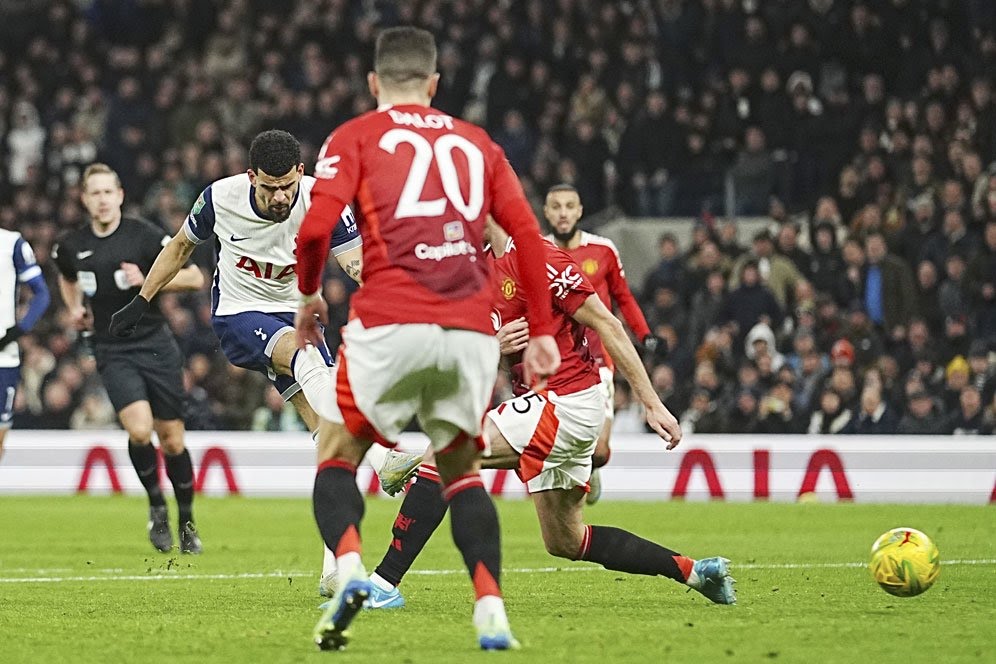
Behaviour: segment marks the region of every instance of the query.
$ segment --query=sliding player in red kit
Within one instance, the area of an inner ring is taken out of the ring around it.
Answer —
[[[565,252],[547,244],[546,263],[558,343],[563,363],[544,389],[530,389],[521,376],[521,354],[529,340],[531,322],[520,287],[527,260],[502,231],[489,223],[488,239],[496,256],[493,283],[493,320],[503,357],[510,367],[516,396],[487,413],[484,428],[490,447],[484,467],[514,469],[530,492],[547,552],[557,557],[595,562],[611,570],[669,578],[697,590],[714,602],[726,605],[737,602],[727,558],[713,557],[695,560],[620,528],[583,523],[584,498],[592,468],[592,458],[604,421],[604,402],[598,369],[585,341],[586,332],[595,330],[646,412],[648,425],[674,448],[681,440],[680,425],[659,399],[642,364],[620,321],[606,308],[587,279]],[[371,579],[378,601],[370,603],[373,609],[404,605],[397,587],[447,511],[438,486],[439,480],[428,451],[416,481],[409,489],[394,525],[392,542]]]
[[[480,479],[481,426],[496,376],[499,353],[490,318],[489,266],[481,251],[485,220],[489,214],[513,236],[532,266],[522,275],[535,335],[525,353],[526,380],[551,376],[559,366],[538,224],[501,149],[480,128],[429,108],[437,87],[436,50],[431,33],[413,28],[386,29],[377,39],[374,70],[367,79],[380,108],[344,124],[327,139],[316,165],[312,204],[298,235],[298,285],[303,297],[295,323],[301,345],[322,342],[315,318],[328,312],[319,290],[331,233],[343,207],[354,201],[363,244],[362,288],[353,296],[350,322],[344,327],[334,392],[323,407],[314,498],[315,517],[326,545],[336,554],[340,587],[315,628],[314,639],[321,649],[342,649],[348,640],[347,628],[371,592],[360,558],[360,526],[365,504],[355,481],[356,466],[374,441],[391,447],[414,415],[431,441],[451,513],[453,537],[470,572],[477,598],[472,618],[483,650],[518,647],[511,633],[500,589],[499,525],[496,510]]]
[[[547,192],[543,210],[552,232],[546,237],[571,256],[590,282],[604,304],[610,311],[617,305],[621,315],[645,350],[652,352],[660,348],[661,340],[652,334],[640,307],[630,290],[617,248],[611,239],[581,230],[579,223],[583,213],[583,206],[576,188],[568,184],[561,184],[551,187]],[[603,392],[606,397],[606,420],[593,456],[594,469],[590,482],[591,490],[586,499],[588,504],[595,504],[601,495],[601,484],[598,469],[608,462],[610,454],[609,444],[614,416],[614,364],[611,357],[606,353],[597,333],[590,329],[587,333],[588,346],[598,366]]]

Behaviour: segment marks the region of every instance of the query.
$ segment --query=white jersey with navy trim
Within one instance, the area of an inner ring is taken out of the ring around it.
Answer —
[[[315,182],[312,176],[303,176],[288,219],[276,223],[257,214],[253,189],[247,173],[243,173],[216,181],[205,189],[195,203],[184,226],[187,237],[193,242],[200,244],[215,235],[217,244],[217,265],[213,281],[212,300],[213,314],[221,316],[253,311],[272,313],[297,311],[299,300],[296,284],[296,236],[311,202],[311,190]],[[334,232],[331,245],[333,256],[362,245],[353,212],[347,206]]]
[[[5,331],[17,323],[16,315],[18,292],[18,286],[42,275],[41,269],[38,265],[30,245],[22,239],[20,233],[0,228],[0,330]],[[0,350],[0,368],[19,367],[20,361],[17,342],[12,342]]]

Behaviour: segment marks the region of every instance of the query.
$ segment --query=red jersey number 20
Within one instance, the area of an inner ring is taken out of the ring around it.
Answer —
[[[395,128],[384,133],[378,144],[380,148],[393,155],[401,143],[412,145],[414,155],[407,178],[400,195],[394,216],[395,219],[440,217],[445,213],[447,200],[468,222],[479,218],[484,204],[484,157],[480,149],[468,140],[456,134],[443,134],[432,143],[421,135],[409,130]],[[446,198],[422,200],[425,184],[433,160],[435,161]],[[454,149],[462,152],[467,163],[468,185],[468,198],[464,198],[453,156]]]

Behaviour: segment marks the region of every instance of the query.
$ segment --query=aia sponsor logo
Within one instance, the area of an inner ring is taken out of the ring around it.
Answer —
[[[257,279],[273,279],[279,281],[288,281],[294,277],[295,273],[295,265],[277,265],[267,262],[258,262],[251,258],[245,256],[241,256],[236,263],[236,268],[247,272]]]

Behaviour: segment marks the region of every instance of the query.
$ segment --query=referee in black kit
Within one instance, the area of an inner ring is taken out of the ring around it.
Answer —
[[[97,367],[120,422],[129,437],[129,455],[150,502],[149,539],[159,551],[169,552],[173,545],[166,505],[159,482],[156,451],[152,443],[153,430],[157,434],[179,510],[179,548],[182,553],[201,553],[201,543],[193,522],[194,473],[190,456],[184,445],[183,405],[185,397],[182,376],[183,358],[155,299],[132,336],[125,340],[110,335],[108,328],[113,312],[130,302],[139,291],[147,272],[170,236],[148,222],[122,218],[124,193],[117,173],[104,164],[94,163],[85,170],[82,180],[82,200],[91,222],[62,236],[52,253],[60,272],[59,289],[77,330],[92,333]],[[162,290],[166,291],[197,290],[205,283],[199,268],[188,265]]]

